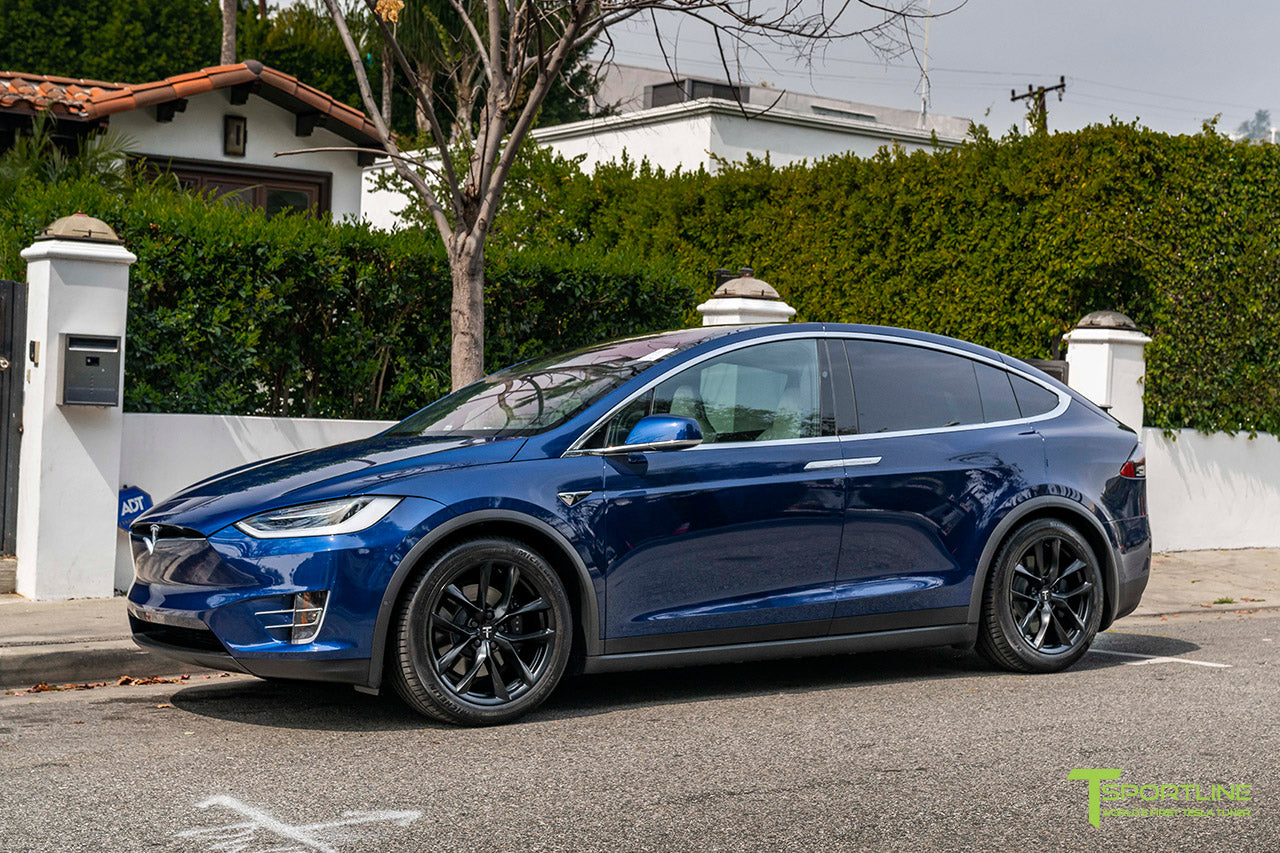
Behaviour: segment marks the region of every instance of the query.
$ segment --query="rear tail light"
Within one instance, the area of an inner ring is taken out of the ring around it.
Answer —
[[[1120,471],[1122,477],[1133,479],[1144,479],[1146,475],[1146,469],[1145,446],[1140,442],[1123,465]]]

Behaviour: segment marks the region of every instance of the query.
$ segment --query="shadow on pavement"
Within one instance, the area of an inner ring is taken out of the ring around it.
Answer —
[[[527,719],[531,721],[598,715],[623,709],[782,693],[801,694],[872,684],[1005,675],[972,651],[939,648],[843,655],[586,676],[567,676],[550,699]],[[172,695],[173,706],[198,715],[261,726],[332,731],[380,731],[449,728],[410,711],[388,686],[379,698],[358,693],[346,685],[281,681],[237,681],[188,687]],[[1094,649],[1149,656],[1177,656],[1198,650],[1198,645],[1169,637],[1128,633],[1105,633],[1095,641]],[[1133,660],[1122,656],[1089,653],[1072,667],[1072,671],[1091,671],[1126,665]]]

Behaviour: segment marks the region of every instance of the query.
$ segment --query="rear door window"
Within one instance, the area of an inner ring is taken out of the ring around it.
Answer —
[[[971,359],[930,348],[871,340],[847,340],[846,345],[853,381],[859,433],[873,433],[928,429],[984,423],[984,418],[975,362]]]

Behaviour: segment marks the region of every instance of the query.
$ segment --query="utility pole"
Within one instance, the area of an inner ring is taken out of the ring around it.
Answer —
[[[1033,133],[1047,133],[1047,115],[1046,92],[1057,91],[1059,103],[1065,89],[1065,76],[1060,76],[1059,84],[1047,87],[1043,86],[1033,88],[1029,83],[1027,92],[1019,95],[1015,90],[1011,90],[1011,101],[1028,100],[1030,104],[1029,119]]]

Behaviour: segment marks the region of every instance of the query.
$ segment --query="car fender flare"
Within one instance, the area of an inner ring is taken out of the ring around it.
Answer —
[[[1117,578],[1118,572],[1114,545],[1102,522],[1079,503],[1060,496],[1041,495],[1023,502],[1005,516],[989,537],[978,562],[971,594],[967,623],[976,628],[980,622],[982,600],[987,576],[999,548],[1010,532],[1031,515],[1046,509],[1064,510],[1080,523],[1089,527],[1105,544],[1102,565],[1103,584],[1108,603],[1108,609],[1102,621],[1104,628],[1113,621],[1116,605]]]
[[[587,656],[603,654],[603,646],[599,638],[600,613],[594,585],[587,567],[570,541],[556,528],[544,521],[525,514],[509,510],[488,509],[469,512],[454,517],[434,528],[420,539],[399,563],[383,594],[373,632],[368,687],[376,689],[381,685],[387,638],[396,604],[403,586],[416,569],[422,557],[445,538],[468,527],[497,521],[523,526],[553,541],[568,559],[576,574],[581,592],[581,616]]]

